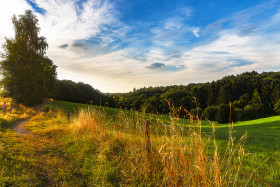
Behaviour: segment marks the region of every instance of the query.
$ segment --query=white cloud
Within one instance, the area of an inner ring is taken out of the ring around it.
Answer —
[[[280,67],[279,63],[280,59],[279,52],[280,48],[280,44],[272,41],[266,36],[240,36],[232,31],[224,31],[220,33],[220,37],[215,41],[204,45],[198,46],[189,51],[185,52],[181,59],[185,61],[187,67],[187,71],[192,73],[196,72],[195,78],[204,77],[206,72],[207,77],[203,80],[208,80],[207,76],[213,76],[217,78],[220,78],[225,75],[243,73],[241,72],[256,70],[261,72],[264,71],[277,71]],[[240,63],[235,62],[240,60]]]
[[[5,37],[7,37],[9,38],[14,36],[13,26],[12,23],[11,18],[12,20],[13,15],[23,14],[26,9],[30,9],[30,6],[25,1],[21,0],[10,0],[6,1],[2,1],[1,3],[0,10],[0,22],[1,26],[0,37],[0,42],[1,46],[5,41]],[[2,47],[0,50],[1,53],[2,49]]]
[[[183,19],[179,17],[173,17],[168,19],[167,19],[164,24],[164,29],[171,30],[177,30],[181,28],[182,27],[182,23]]]
[[[111,65],[98,61],[92,64],[91,60],[95,60],[99,58],[93,58],[89,51],[85,51],[71,47],[76,41],[89,39],[95,36],[99,36],[100,42],[105,45],[113,41],[112,37],[117,37],[122,35],[126,31],[127,27],[123,26],[119,31],[117,28],[122,26],[120,22],[118,22],[116,13],[113,6],[108,1],[96,0],[88,0],[84,2],[79,7],[77,1],[59,0],[33,0],[33,2],[37,4],[37,6],[45,10],[44,14],[35,13],[39,20],[39,25],[41,29],[40,35],[46,36],[49,47],[47,54],[54,62],[58,67],[58,78],[69,77],[68,75],[77,73],[76,74],[78,78],[72,77],[74,79],[81,81],[86,77],[82,75],[88,67],[94,73],[100,75],[99,79],[102,80],[102,76],[100,73],[103,67],[109,68]],[[11,21],[13,14],[18,15],[24,14],[24,11],[32,8],[25,0],[10,0],[1,2],[0,11],[0,23],[2,26],[0,32],[0,41],[2,45],[4,42],[4,37],[13,37],[14,33]],[[87,71],[88,78],[84,80],[90,79],[93,77],[89,71]],[[112,26],[116,28],[112,32],[107,28]],[[76,69],[81,69],[81,71],[74,71],[76,65]],[[114,67],[112,71],[116,71],[119,69]],[[64,49],[58,47],[64,45]],[[104,30],[108,34],[103,34]],[[71,69],[71,64],[74,68]],[[102,64],[104,66],[98,66]]]
[[[74,1],[61,0],[55,1],[38,0],[34,0],[40,8],[43,8],[47,12],[43,15],[37,14],[39,19],[42,30],[42,35],[47,36],[49,43],[64,43],[73,41],[78,40],[88,39],[93,36],[101,33],[102,29],[107,25],[109,25],[116,21],[115,18],[113,7],[105,1],[89,0],[84,2],[81,7]]]
[[[193,33],[197,38],[201,35],[199,35],[200,28],[196,27],[195,27],[192,32],[193,32]]]
[[[182,8],[181,11],[186,17],[190,17],[192,14],[192,9],[191,9],[187,7],[186,8]]]
[[[80,8],[74,1],[64,0],[34,0],[37,5],[47,11],[42,15],[37,13],[42,35],[46,37],[49,44],[48,55],[58,67],[58,78],[63,79],[69,79],[89,83],[104,92],[130,91],[135,87],[181,84],[186,84],[192,82],[201,82],[218,79],[226,75],[240,73],[253,70],[264,71],[279,70],[280,55],[279,13],[259,24],[257,29],[247,34],[241,35],[240,32],[243,27],[238,24],[241,22],[235,21],[236,25],[229,29],[223,29],[221,25],[229,19],[221,19],[212,24],[215,34],[215,39],[198,44],[188,50],[185,45],[188,41],[188,35],[199,40],[208,33],[201,27],[192,27],[185,24],[183,20],[175,17],[164,19],[158,27],[152,29],[152,35],[143,38],[135,34],[133,38],[126,38],[126,33],[133,28],[124,24],[118,20],[118,15],[114,9],[114,6],[106,1],[92,0],[85,1]],[[13,14],[23,14],[25,10],[31,8],[24,0],[8,0],[0,8],[0,24],[5,26],[0,29],[0,42],[4,43],[4,36],[13,37],[13,30],[11,19]],[[98,40],[99,46],[82,46],[83,42],[75,47],[73,44],[93,37]],[[137,41],[148,40],[153,45],[139,51],[137,46],[133,46]],[[158,69],[145,68],[155,63],[164,64],[165,69],[170,66],[172,71],[164,71],[164,68]],[[128,48],[118,49],[119,44],[116,39],[123,39],[130,44]],[[238,60],[252,62],[247,64],[237,63]],[[186,15],[191,16],[190,10],[186,10]],[[65,48],[58,48],[63,44]],[[236,15],[236,20],[241,16]],[[244,25],[248,24],[245,19]],[[142,37],[145,34],[139,33]],[[208,31],[211,25],[209,24]]]

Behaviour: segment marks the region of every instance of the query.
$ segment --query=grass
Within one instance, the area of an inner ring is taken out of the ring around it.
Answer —
[[[16,121],[27,119],[29,118],[37,112],[32,108],[29,108],[22,105],[16,105],[13,109],[11,113],[10,109],[11,99],[7,98],[0,98],[0,109],[1,107],[0,116],[0,131],[3,132],[7,131],[7,129],[11,128]],[[3,112],[4,102],[6,103],[7,109],[5,115]]]
[[[223,124],[216,124],[203,121],[195,121],[190,125],[190,121],[168,116],[149,115],[141,113],[116,109],[58,101],[54,101],[35,116],[26,124],[26,128],[34,134],[20,135],[13,131],[9,125],[0,134],[0,186],[104,186],[250,186],[265,186],[269,184],[276,187],[280,184],[279,145],[279,127],[280,117],[278,116],[256,120],[239,122],[235,124],[233,130],[229,131],[229,125]],[[147,119],[151,122],[150,136],[145,136]],[[67,112],[71,113],[70,124],[67,119]],[[245,141],[244,134],[248,134]],[[212,125],[216,126],[213,130]],[[14,121],[19,118],[15,117]]]
[[[237,122],[233,124],[233,129],[232,136],[235,137],[235,141],[238,140],[245,134],[247,135],[245,146],[244,146],[247,157],[245,157],[243,162],[242,171],[246,174],[253,177],[271,185],[276,186],[280,184],[280,169],[279,165],[280,153],[280,116],[274,116],[253,120]],[[216,128],[215,133],[215,138],[221,152],[225,152],[228,144],[229,136],[229,124],[220,124],[216,122],[215,125]],[[162,115],[163,116],[153,115],[145,115],[145,117],[153,121],[157,120],[166,124],[170,124],[170,117]],[[202,121],[201,124],[202,132],[209,136],[212,134],[212,125],[207,121]],[[119,113],[119,109],[106,108],[102,108],[103,111],[108,114],[108,116],[116,115]],[[134,113],[131,111],[126,111],[126,115],[131,119],[131,117],[137,118],[142,114]],[[175,119],[179,121],[175,122],[181,124],[189,125],[189,120]],[[53,105],[59,107],[62,103],[59,101],[55,101]],[[130,127],[131,129],[131,124],[135,124],[135,121],[130,123]],[[93,106],[93,108],[102,109],[99,107]],[[252,179],[256,184],[260,183]],[[157,129],[157,134],[161,129]],[[124,119],[123,117],[120,119]],[[266,171],[270,171],[269,173]]]
[[[280,183],[280,167],[279,163],[280,159],[280,116],[273,116],[271,117],[264,118],[248,121],[244,121],[238,122],[234,124],[234,132],[233,134],[237,139],[243,135],[247,133],[247,137],[245,147],[244,147],[247,152],[248,156],[244,160],[242,170],[247,173],[251,173],[254,171],[253,175],[260,180],[270,184],[273,186],[278,186]],[[217,124],[217,129],[215,133],[217,139],[221,145],[225,145],[226,140],[228,137],[228,125],[221,124]],[[210,129],[204,128],[204,132],[210,132]]]

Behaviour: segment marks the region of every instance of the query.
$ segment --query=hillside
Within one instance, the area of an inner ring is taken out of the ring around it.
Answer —
[[[14,120],[1,123],[0,135],[1,139],[0,153],[0,183],[3,187],[8,185],[43,186],[85,186],[100,185],[117,186],[121,185],[128,186],[143,185],[194,186],[200,185],[205,186],[218,186],[247,185],[262,186],[268,184],[274,186],[280,185],[279,176],[280,170],[279,159],[280,155],[279,148],[279,126],[280,120],[279,116],[264,118],[252,121],[246,121],[235,123],[232,132],[227,125],[216,123],[215,137],[211,127],[213,123],[188,120],[170,116],[163,116],[139,113],[111,108],[92,106],[60,101],[55,101],[43,107],[41,112],[26,113],[25,117],[30,119],[23,127],[30,133],[25,135],[15,132],[12,125],[19,116],[18,109],[4,118],[14,115]],[[150,150],[147,149],[147,141],[146,130],[147,120],[151,121],[150,142]],[[68,112],[70,112],[70,122],[66,121]],[[243,136],[247,131],[247,139]]]

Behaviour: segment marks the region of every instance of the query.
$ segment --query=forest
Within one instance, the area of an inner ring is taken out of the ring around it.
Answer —
[[[260,73],[253,71],[243,73],[239,75],[235,75],[227,76],[219,80],[205,83],[191,83],[187,85],[171,86],[151,87],[136,89],[128,93],[124,93],[104,94],[88,85],[83,83],[76,83],[65,80],[57,82],[58,90],[55,99],[100,105],[137,111],[141,110],[149,113],[164,114],[168,114],[171,112],[170,108],[174,107],[178,109],[181,108],[180,117],[187,117],[191,114],[207,120],[216,121],[223,123],[231,121],[236,121],[273,115],[280,112],[280,72],[266,72]]]

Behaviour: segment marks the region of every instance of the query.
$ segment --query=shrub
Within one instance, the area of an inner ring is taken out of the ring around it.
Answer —
[[[220,123],[225,123],[229,122],[230,113],[230,109],[229,105],[223,104],[219,105],[219,106],[217,111],[216,120],[217,121]]]
[[[200,107],[196,107],[198,108],[192,109],[190,110],[190,114],[193,116],[199,116],[197,117],[201,119],[203,115],[203,109]]]
[[[247,118],[251,118],[255,117],[258,113],[258,111],[254,106],[250,105],[246,105],[244,108],[244,117]]]
[[[217,106],[210,106],[206,108],[205,107],[204,113],[205,119],[212,121],[215,121],[215,118],[217,114],[218,108]]]
[[[243,110],[239,108],[237,108],[237,107],[233,109],[232,114],[232,120],[235,121],[240,121],[242,119],[243,115]]]

